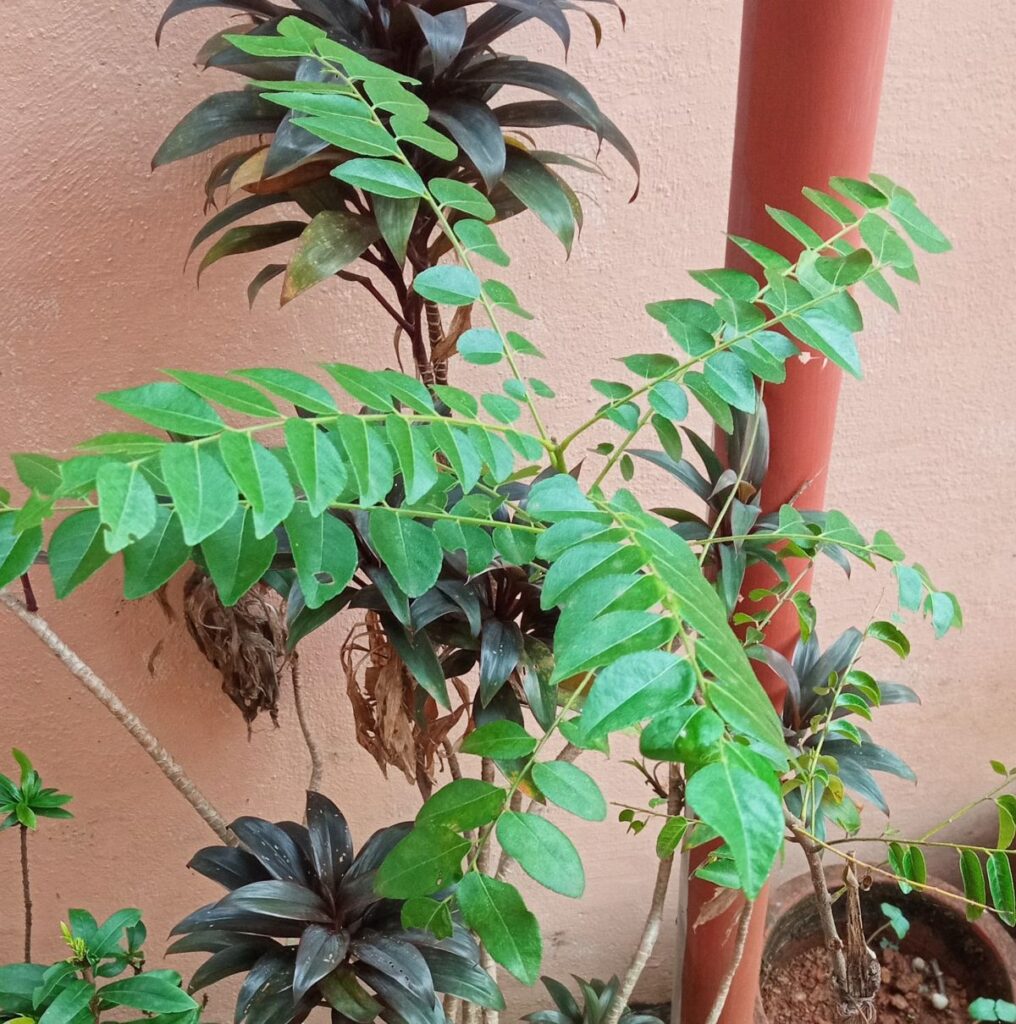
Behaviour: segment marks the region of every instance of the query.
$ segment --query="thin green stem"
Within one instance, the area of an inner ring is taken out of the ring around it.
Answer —
[[[576,439],[605,418],[615,408],[631,402],[645,394],[662,381],[680,381],[688,371],[705,362],[714,355],[727,349],[762,332],[770,330],[829,300],[833,293],[826,293],[769,318],[759,325],[749,330],[737,333],[717,342],[713,347],[695,356],[664,374],[647,381],[622,398],[608,403],[564,438],[558,445],[558,450],[562,455]],[[884,265],[874,263],[855,284],[860,283],[884,269]],[[856,223],[849,226],[848,230],[854,230]],[[842,236],[841,232],[832,237],[836,239]]]

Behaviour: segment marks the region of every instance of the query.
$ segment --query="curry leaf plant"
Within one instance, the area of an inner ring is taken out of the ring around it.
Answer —
[[[621,359],[629,378],[591,382],[602,401],[585,421],[561,439],[550,434],[541,411],[552,391],[524,368],[537,347],[514,327],[527,314],[509,287],[479,272],[479,255],[508,261],[485,227],[494,214],[486,196],[464,181],[423,175],[402,147],[426,132],[427,112],[402,79],[304,22],[287,18],[271,33],[227,37],[241,51],[287,48],[321,69],[319,78],[284,83],[290,95],[341,97],[341,110],[306,110],[300,126],[324,139],[341,130],[377,138],[378,153],[343,160],[330,175],[364,196],[415,202],[430,212],[455,260],[420,270],[411,288],[430,303],[481,310],[486,322],[461,334],[462,358],[504,370],[502,388],[477,394],[395,373],[336,363],[323,367],[333,386],[289,368],[242,369],[223,376],[172,372],[169,379],[100,396],[108,405],[169,435],[120,431],[89,439],[70,460],[27,454],[14,457],[28,500],[0,510],[0,586],[14,581],[34,563],[51,520],[47,559],[57,596],[68,596],[119,552],[128,598],[151,593],[192,559],[205,567],[227,603],[261,579],[286,583],[302,636],[349,604],[376,610],[395,649],[436,710],[453,704],[447,680],[479,664],[479,686],[460,753],[486,759],[500,770],[501,781],[460,778],[434,793],[377,872],[377,894],[404,902],[403,926],[417,929],[459,913],[496,961],[526,983],[537,980],[541,959],[541,929],[516,886],[481,868],[495,839],[535,882],[570,898],[584,891],[582,861],[564,830],[521,804],[523,793],[584,819],[603,819],[606,802],[592,777],[551,750],[607,750],[612,735],[638,728],[645,757],[668,768],[680,782],[682,813],[666,815],[658,852],[719,840],[703,873],[755,899],[784,846],[787,823],[824,843],[815,809],[847,800],[832,756],[785,729],[756,678],[751,659],[767,660],[763,631],[776,610],[792,601],[807,637],[815,623],[797,571],[823,553],[842,565],[888,563],[897,575],[902,608],[925,612],[940,634],[960,622],[959,606],[881,530],[868,538],[842,512],[813,513],[786,506],[773,516],[759,514],[765,463],[764,387],[780,381],[801,343],[857,376],[861,313],[849,290],[860,284],[895,306],[890,276],[916,277],[912,245],[937,253],[949,245],[906,190],[879,176],[868,183],[836,178],[817,205],[841,222],[824,236],[782,210],[771,214],[802,246],[793,262],[745,238],[736,240],[760,263],[760,278],[721,268],[691,275],[712,297],[655,302],[648,308],[676,345]],[[876,688],[840,664],[839,650],[813,691],[838,690],[808,727],[856,741],[838,713],[861,714],[876,703]],[[613,487],[615,466],[627,484],[635,472],[634,456],[667,471],[713,507],[708,520],[681,509],[649,510],[629,486]],[[695,433],[678,429],[693,398],[731,435],[727,468]],[[768,609],[745,620],[735,601],[748,564],[769,564],[777,582],[758,597]],[[498,619],[484,618],[475,590],[501,575],[521,577],[520,596]],[[1006,852],[992,851],[988,878],[1002,912],[1014,911]],[[866,634],[905,655],[910,643],[895,622],[879,621]],[[683,457],[683,437],[697,450],[702,470]],[[518,624],[540,622],[540,644]],[[797,816],[783,800],[802,791]],[[635,447],[652,436],[663,450]]]

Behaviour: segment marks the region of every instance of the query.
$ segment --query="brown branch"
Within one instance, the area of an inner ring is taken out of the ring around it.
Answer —
[[[340,271],[337,276],[342,279],[357,283],[364,287],[391,317],[405,330],[411,332],[413,327],[405,318],[389,301],[379,290],[375,284],[366,276],[347,271]]]
[[[463,778],[460,763],[453,745],[446,737],[442,742],[442,746],[452,779],[457,781]]]
[[[290,670],[294,696],[294,703],[297,717],[301,732],[311,760],[311,769],[308,787],[311,792],[319,792],[323,771],[323,760],[320,750],[310,728],[309,717],[304,702],[304,697],[298,657],[294,651],[290,661]]]
[[[28,850],[28,828],[23,824],[19,826],[20,832],[20,852],[25,926],[24,931],[24,963],[31,963],[32,953],[32,943],[33,907],[31,895]]]
[[[705,1024],[718,1024],[729,994],[734,978],[743,958],[749,932],[754,903],[748,900],[740,912],[732,960],[722,980],[713,1005]]]
[[[832,902],[821,863],[821,848],[811,841],[801,822],[785,810],[786,824],[803,852],[807,862],[815,894],[821,928],[830,959],[833,976],[841,992],[847,992],[847,966],[842,942],[837,929],[832,907]]]
[[[617,1024],[629,1002],[635,987],[649,960],[658,938],[676,850],[667,857],[661,859],[658,868],[651,901],[640,939],[621,986],[615,995],[601,1024]],[[671,765],[668,788],[668,813],[675,816],[681,812],[680,776],[676,765]]]
[[[122,702],[104,681],[59,637],[42,617],[32,613],[6,590],[0,590],[0,601],[32,631],[40,641],[124,727],[149,755],[170,782],[226,845],[236,845],[236,839],[222,816],[200,791],[182,768],[141,721]]]

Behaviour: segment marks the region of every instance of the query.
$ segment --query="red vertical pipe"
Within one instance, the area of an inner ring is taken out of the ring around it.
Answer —
[[[766,204],[788,210],[822,230],[832,225],[800,194],[803,186],[826,188],[831,175],[867,178],[871,163],[893,0],[744,0],[736,128],[728,220],[729,233],[754,239],[794,259],[800,247],[766,214]],[[817,355],[806,362],[792,360],[783,386],[766,386],[765,396],[770,428],[770,463],[762,494],[763,513],[792,501],[803,509],[823,507],[842,371]],[[708,907],[723,891],[692,877],[689,884],[681,1002],[682,1024],[704,1024],[731,963],[740,904],[713,916]],[[755,1012],[767,897],[765,892],[755,906],[747,944],[721,1019],[722,1024],[750,1024]],[[766,642],[789,657],[797,637],[796,611],[787,604],[769,626]],[[757,267],[738,246],[727,244],[726,265],[757,274]],[[770,570],[758,566],[746,577],[743,592],[774,582]],[[759,677],[779,709],[784,701],[779,681],[771,672]]]

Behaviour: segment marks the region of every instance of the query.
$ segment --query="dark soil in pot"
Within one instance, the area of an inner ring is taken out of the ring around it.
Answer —
[[[1001,924],[987,915],[974,924],[967,922],[962,905],[935,893],[902,894],[893,882],[878,880],[862,896],[862,912],[868,936],[886,923],[880,905],[888,902],[901,910],[910,922],[910,931],[897,948],[882,948],[878,938],[874,943],[883,967],[883,984],[876,1003],[878,1024],[958,1024],[969,1021],[968,1003],[979,997],[1012,1000],[1016,981],[1016,946]],[[758,1015],[759,1024],[841,1024],[837,1000],[831,988],[828,960],[821,935],[810,879],[804,876],[788,883],[775,894],[770,908],[761,982],[764,1016]],[[934,962],[941,969],[943,991],[949,1002],[947,1009],[935,1009],[930,996],[940,990],[930,965]],[[842,872],[831,868],[827,875],[831,892],[839,890]],[[840,900],[833,906],[841,926],[845,909]],[[956,893],[947,883],[931,881],[937,888]]]

